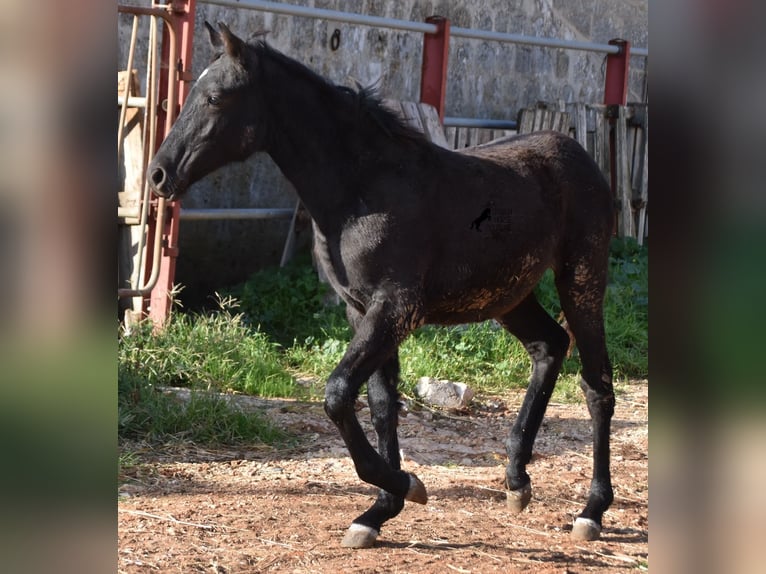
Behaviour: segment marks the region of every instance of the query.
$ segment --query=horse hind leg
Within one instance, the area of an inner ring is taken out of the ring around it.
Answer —
[[[610,428],[615,402],[612,380],[612,370],[607,351],[603,317],[603,302],[606,285],[606,253],[601,256],[582,257],[570,266],[565,266],[555,278],[563,310],[576,341],[582,364],[580,385],[585,395],[588,409],[592,421],[594,466],[588,500],[585,509],[575,520],[571,536],[578,540],[594,540],[599,538],[602,527],[602,516],[614,500],[610,472]]]
[[[498,319],[505,328],[520,340],[529,354],[532,362],[532,370],[526,395],[506,443],[506,448],[509,460],[506,470],[507,500],[508,506],[512,511],[519,512],[525,508],[531,499],[531,480],[525,469],[531,458],[533,445],[555,384],[569,344],[569,337],[566,332],[539,304],[534,295],[530,295],[509,313]]]

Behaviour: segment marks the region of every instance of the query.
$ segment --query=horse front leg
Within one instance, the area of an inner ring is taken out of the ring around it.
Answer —
[[[337,427],[348,449],[360,479],[376,486],[389,495],[381,494],[373,507],[353,522],[343,542],[344,546],[359,548],[371,546],[377,537],[381,525],[388,518],[386,514],[396,515],[399,511],[397,498],[425,504],[427,500],[426,488],[414,474],[403,472],[399,467],[398,442],[396,438],[396,418],[391,416],[392,409],[389,391],[381,392],[379,383],[389,385],[381,379],[390,379],[399,343],[407,333],[403,331],[391,304],[383,301],[376,301],[362,318],[355,321],[355,334],[343,358],[328,379],[325,395],[325,411]],[[370,378],[372,384],[372,411],[382,450],[381,455],[370,445],[356,416],[354,406],[361,385]]]
[[[382,367],[371,376],[367,383],[368,399],[372,420],[378,439],[378,452],[393,470],[400,470],[401,462],[397,430],[399,410],[399,398],[397,389],[399,377],[399,358],[395,355],[391,359],[387,360]],[[343,540],[342,545],[346,547],[359,548],[371,546],[377,538],[384,523],[398,515],[404,507],[405,498],[381,489],[375,502],[368,510],[354,520]]]

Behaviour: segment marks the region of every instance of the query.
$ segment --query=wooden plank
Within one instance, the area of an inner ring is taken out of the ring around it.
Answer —
[[[626,112],[626,106],[618,106],[618,117],[615,123],[615,164],[617,188],[617,196],[621,203],[620,214],[618,220],[618,229],[621,237],[635,237],[636,235],[632,203],[633,195],[630,174],[630,159],[628,155],[628,144],[627,140],[628,134]]]
[[[608,182],[610,179],[609,150],[609,143],[608,124],[605,117],[605,106],[599,105],[593,107],[595,120],[594,141],[594,159],[601,169]]]
[[[127,70],[118,71],[118,95],[124,96],[126,87],[128,89],[128,97],[137,96],[139,93],[139,84],[138,71],[134,69],[130,75]],[[129,86],[125,85],[129,80]]]
[[[459,128],[453,127],[443,129],[446,133],[447,137],[447,144],[449,145],[449,149],[457,149],[457,136]]]
[[[421,118],[417,102],[400,101],[402,112],[402,117],[407,124],[423,133],[425,130]]]
[[[534,121],[534,110],[528,109],[522,109],[519,115],[518,126],[518,134],[527,134],[532,132]]]
[[[475,145],[477,135],[476,134],[476,128],[467,127],[463,129],[465,133],[465,143],[466,147],[474,147]]]
[[[551,129],[565,134],[568,130],[568,115],[564,112],[557,111],[552,114],[552,120]]]
[[[421,103],[418,105],[424,131],[429,141],[441,147],[449,149],[450,147],[445,136],[444,131],[435,107],[425,103]]]
[[[468,128],[458,128],[457,132],[456,145],[455,149],[463,149],[469,146],[468,139]]]
[[[575,109],[575,137],[582,147],[588,150],[587,125],[587,110],[585,104],[581,103],[576,103],[574,107]]]
[[[648,234],[648,138],[648,108],[645,108],[644,133],[643,159],[641,171],[641,184],[639,190],[640,203],[638,228],[637,231],[637,239],[639,244],[643,245],[644,239]]]
[[[381,99],[382,106],[394,113],[399,117],[403,117],[403,113],[401,108],[401,104],[399,100],[389,99]]]
[[[492,140],[491,134],[491,130],[483,129],[478,127],[475,132],[476,140],[474,145],[481,145],[487,143]]]
[[[121,153],[118,164],[120,171],[120,191],[140,197],[143,187],[144,154],[143,135],[143,123],[144,114],[143,110],[134,108],[127,108],[125,118],[125,125],[122,130],[123,143],[120,147]],[[118,94],[124,95],[127,87],[129,97],[138,95],[139,84],[137,71],[133,70],[131,74],[126,71],[118,71]]]

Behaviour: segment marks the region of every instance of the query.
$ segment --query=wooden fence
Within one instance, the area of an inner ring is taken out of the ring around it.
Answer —
[[[459,149],[482,144],[507,135],[553,129],[567,134],[577,139],[588,151],[600,167],[607,180],[611,182],[612,174],[610,148],[613,144],[615,148],[614,185],[617,210],[616,235],[634,237],[641,245],[648,236],[648,104],[629,104],[625,106],[589,105],[580,103],[564,105],[540,104],[535,107],[521,110],[518,116],[518,131],[477,128],[461,128],[449,127],[444,130],[448,148]]]

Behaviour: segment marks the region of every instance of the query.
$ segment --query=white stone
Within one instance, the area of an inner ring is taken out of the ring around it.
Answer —
[[[435,406],[457,409],[466,408],[474,396],[474,391],[464,383],[445,380],[440,380],[429,377],[421,377],[418,382],[416,387],[416,391],[420,398],[429,404]]]

